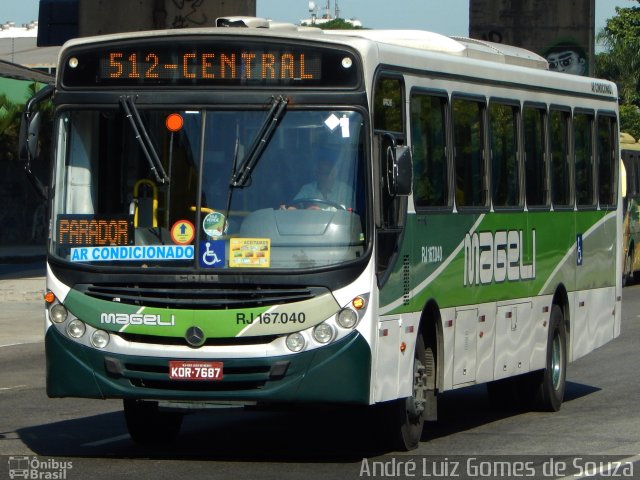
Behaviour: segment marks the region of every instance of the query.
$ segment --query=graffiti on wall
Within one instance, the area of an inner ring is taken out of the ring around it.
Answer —
[[[589,74],[589,57],[586,53],[586,50],[577,41],[570,39],[554,39],[554,43],[548,47],[539,52],[547,61],[549,65],[549,70],[571,74],[585,76]],[[504,43],[505,34],[500,31],[492,29],[487,31],[479,32],[478,37],[484,41],[496,43]],[[535,50],[530,46],[523,46],[524,49]]]
[[[171,24],[171,28],[183,28],[206,25],[208,19],[203,6],[206,0],[171,0],[177,12]]]
[[[577,42],[567,41],[562,41],[548,48],[542,55],[547,59],[549,66],[549,70],[577,75],[587,75],[589,71],[588,58],[584,50]]]

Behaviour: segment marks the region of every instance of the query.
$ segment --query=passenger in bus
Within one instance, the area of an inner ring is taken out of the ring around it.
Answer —
[[[300,207],[310,209],[326,209],[331,207],[331,204],[335,204],[347,210],[353,209],[354,205],[354,192],[351,186],[338,178],[338,174],[336,162],[328,155],[325,154],[319,158],[314,167],[315,180],[303,185],[294,198],[293,205],[288,208],[293,209]],[[314,203],[309,200],[320,200],[320,202]],[[323,200],[329,203],[324,205]]]

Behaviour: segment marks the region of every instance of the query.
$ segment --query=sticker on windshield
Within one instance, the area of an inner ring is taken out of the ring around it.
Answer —
[[[342,118],[338,118],[335,114],[331,114],[324,122],[327,127],[333,132],[339,125],[341,129],[341,134],[343,138],[349,138],[350,134],[349,127],[350,121],[349,123],[349,118],[344,114]]]
[[[199,265],[204,268],[212,268],[223,267],[225,264],[225,241],[211,241],[204,241],[200,242]]]
[[[222,236],[226,231],[226,226],[225,217],[222,213],[218,212],[214,212],[207,214],[203,221],[203,229],[208,236],[214,239]]]
[[[187,220],[179,220],[175,222],[171,228],[171,237],[174,243],[182,245],[189,244],[193,241],[195,233],[195,229],[193,224]]]
[[[229,267],[251,267],[268,268],[270,265],[270,239],[262,238],[230,238],[230,250]]]
[[[70,249],[70,260],[74,262],[121,261],[130,261],[153,260],[157,261],[188,260],[194,258],[194,247],[191,245],[147,245],[145,246],[124,246],[102,247],[82,247]]]

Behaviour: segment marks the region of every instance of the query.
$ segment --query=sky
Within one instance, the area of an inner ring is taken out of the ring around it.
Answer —
[[[446,35],[468,36],[468,22],[469,0],[449,0],[445,3],[438,0],[338,0],[342,18],[358,18],[366,28],[402,28],[427,30]],[[278,21],[298,23],[300,19],[309,18],[308,0],[257,0],[257,16],[271,18]],[[33,20],[37,20],[39,0],[0,0],[0,24],[10,20],[18,26]],[[615,6],[630,7],[639,5],[636,0],[596,0],[596,33],[603,28],[607,19],[615,15]],[[314,0],[319,7],[326,5],[326,0]],[[331,1],[332,10],[334,5],[334,0]]]

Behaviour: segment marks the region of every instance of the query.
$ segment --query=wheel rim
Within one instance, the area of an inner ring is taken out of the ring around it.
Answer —
[[[561,386],[562,372],[562,357],[563,355],[560,336],[558,332],[556,332],[552,343],[551,360],[551,368],[552,382],[554,390],[558,390]]]
[[[426,373],[426,367],[419,358],[414,358],[414,371],[413,392],[412,397],[407,400],[407,411],[411,419],[418,419],[425,409],[427,388]]]

